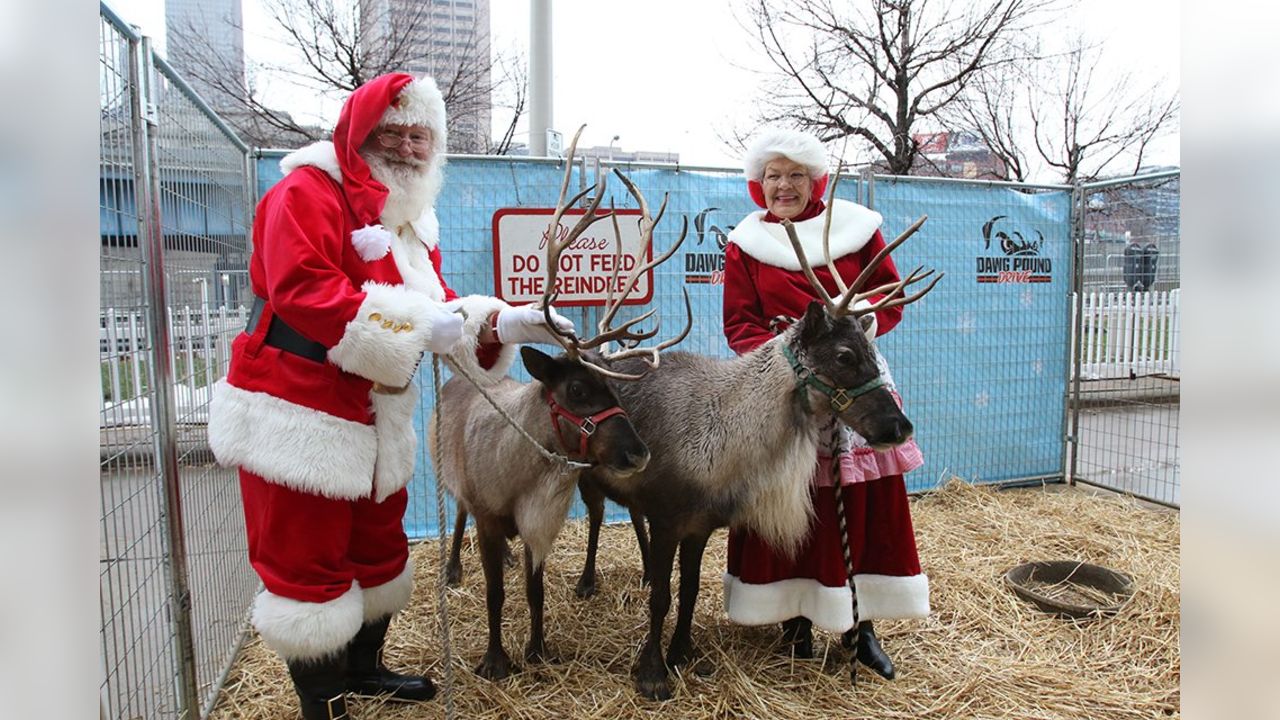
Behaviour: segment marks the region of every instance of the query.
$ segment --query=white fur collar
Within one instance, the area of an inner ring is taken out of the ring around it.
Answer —
[[[280,161],[280,167],[284,174],[288,174],[294,170],[306,166],[314,166],[324,171],[337,182],[341,184],[343,179],[333,143],[329,141],[318,141],[290,153]]]
[[[429,250],[433,250],[439,243],[439,221],[433,208],[429,206],[417,220],[412,221],[410,225],[417,236],[426,246]]]
[[[759,210],[750,214],[729,233],[729,241],[738,245],[745,253],[759,261],[788,270],[801,270],[800,264],[780,223],[764,223],[765,210]],[[882,217],[879,213],[849,201],[835,199],[832,210],[833,214],[830,238],[831,256],[835,259],[860,250],[871,238],[882,223]],[[825,218],[824,214],[795,224],[796,231],[807,260],[814,267],[825,263],[823,236]]]

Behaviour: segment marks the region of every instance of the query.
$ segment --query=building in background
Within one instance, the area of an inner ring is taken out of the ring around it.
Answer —
[[[492,95],[493,83],[490,54],[490,0],[360,0],[361,15],[371,24],[372,31],[363,36],[376,46],[407,32],[410,46],[416,58],[400,69],[417,75],[426,74],[435,78],[445,97],[448,110],[449,152],[486,154],[491,147]]]
[[[243,18],[241,0],[165,0],[167,60],[204,100],[221,113],[239,112],[243,105],[227,95],[225,89],[216,89],[201,81],[202,69],[213,63],[221,76],[234,78],[233,87],[245,87],[245,69],[243,39]]]
[[[1007,170],[1004,162],[990,151],[977,134],[963,131],[947,131],[949,132],[914,134],[913,138],[919,146],[919,151],[912,174],[930,176],[976,179],[1005,179]]]

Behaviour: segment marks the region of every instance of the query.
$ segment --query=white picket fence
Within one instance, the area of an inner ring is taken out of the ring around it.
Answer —
[[[246,308],[186,307],[168,309],[176,418],[178,423],[205,423],[212,385],[224,374],[229,362],[231,341],[245,328],[250,311]],[[101,427],[150,424],[151,412],[148,390],[150,380],[150,355],[145,316],[142,310],[135,308],[124,310],[106,308],[100,314],[100,361],[102,373]]]
[[[1117,379],[1156,374],[1180,377],[1179,326],[1179,289],[1154,292],[1088,292],[1083,295],[1083,306],[1081,379]]]

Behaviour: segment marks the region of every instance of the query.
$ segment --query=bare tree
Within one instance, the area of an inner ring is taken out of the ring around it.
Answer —
[[[288,54],[278,62],[250,62],[246,74],[211,46],[207,33],[192,25],[172,29],[176,42],[169,44],[183,55],[179,68],[213,96],[208,98],[218,109],[229,110],[229,118],[253,140],[304,142],[322,137],[327,129],[299,121],[261,92],[261,79],[276,79],[339,103],[354,89],[377,76],[392,71],[420,72],[430,67],[447,104],[451,150],[462,152],[505,152],[509,142],[494,146],[489,139],[489,97],[505,91],[522,99],[525,90],[505,88],[513,76],[505,71],[494,81],[487,28],[476,28],[474,33],[452,33],[448,27],[432,21],[432,3],[382,0],[262,0],[273,27],[270,34],[282,36]],[[500,52],[499,61],[512,65],[515,60]]]
[[[1106,173],[1126,166],[1134,174],[1141,168],[1150,142],[1176,129],[1179,117],[1180,101],[1178,93],[1165,91],[1158,86],[1139,90],[1129,72],[1109,79],[1099,76],[1100,50],[1077,36],[1067,52],[1046,66],[1048,80],[1028,105],[1033,143],[1041,159],[1057,172],[1066,183],[1096,179]]]
[[[1025,141],[1026,109],[1030,93],[1031,77],[1023,65],[1009,64],[999,72],[987,73],[973,79],[964,93],[948,108],[943,118],[949,128],[963,129],[975,134],[1003,168],[1003,173],[994,179],[1024,182],[1030,178],[1031,166]]]
[[[1014,49],[1022,37],[1054,4],[1056,0],[988,0],[984,2],[909,0],[872,0],[868,2],[838,3],[834,0],[795,0],[784,4],[763,0],[753,0],[748,12],[751,29],[767,55],[778,83],[764,98],[758,120],[767,123],[788,123],[813,132],[825,142],[848,136],[863,140],[878,165],[895,174],[909,174],[917,164],[918,146],[912,134],[931,123],[937,128],[936,117],[977,78],[1021,57]]]

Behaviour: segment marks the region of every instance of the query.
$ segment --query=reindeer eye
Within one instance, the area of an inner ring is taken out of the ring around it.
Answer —
[[[571,381],[567,388],[567,394],[570,400],[577,401],[586,401],[588,393],[584,385],[578,381]]]
[[[853,352],[843,349],[837,351],[836,356],[836,361],[843,365],[850,366],[854,364],[856,357]]]

